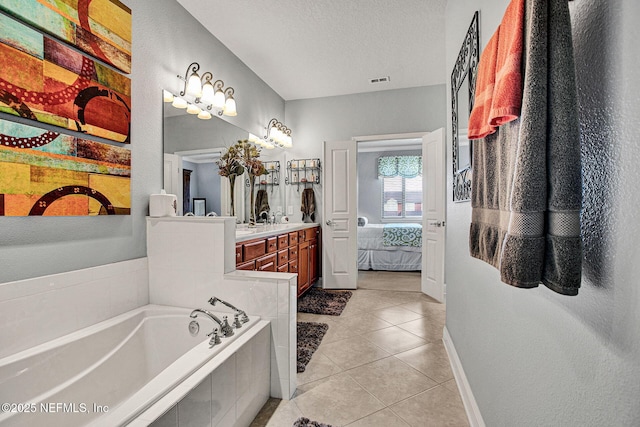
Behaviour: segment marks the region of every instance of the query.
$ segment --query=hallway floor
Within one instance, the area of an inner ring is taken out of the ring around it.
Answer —
[[[445,307],[419,292],[420,274],[413,272],[369,272],[359,273],[358,287],[341,316],[329,316],[298,313],[298,321],[325,322],[330,327],[321,344],[303,373],[298,374],[298,387],[295,397],[289,401],[281,400],[266,425],[264,413],[251,426],[289,427],[301,416],[320,422],[344,427],[468,426],[467,420],[442,340],[442,335],[445,319]]]

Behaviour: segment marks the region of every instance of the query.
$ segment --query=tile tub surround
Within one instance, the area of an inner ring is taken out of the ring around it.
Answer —
[[[443,334],[445,306],[418,292],[389,291],[396,285],[414,280],[415,273],[395,273],[393,282],[388,281],[384,289],[376,284],[374,289],[363,289],[359,277],[359,285],[341,316],[328,316],[299,313],[298,320],[329,323],[329,330],[304,372],[297,375],[299,386],[295,397],[289,401],[282,401],[266,424],[253,424],[257,427],[265,425],[269,427],[289,426],[301,416],[324,423],[349,427],[467,426],[468,422],[442,340]],[[398,336],[405,337],[400,347],[395,347]],[[370,278],[375,275],[366,272]]]
[[[248,426],[269,397],[270,381],[270,369],[268,358],[270,343],[270,330],[268,322],[262,321],[248,332],[240,348],[236,350],[224,350],[209,364],[204,366],[183,383],[142,414],[128,426],[137,427],[151,425],[155,427],[210,426]]]
[[[287,399],[296,391],[296,295],[297,275],[288,273],[235,271],[235,217],[176,217],[171,218],[147,218],[147,243],[149,270],[149,297],[150,303],[192,308],[209,308],[208,299],[215,295],[252,315],[256,315],[271,322],[271,396]],[[223,306],[217,305],[215,310],[232,312]]]
[[[149,303],[147,257],[62,273],[0,284],[0,358],[35,346],[111,318]]]

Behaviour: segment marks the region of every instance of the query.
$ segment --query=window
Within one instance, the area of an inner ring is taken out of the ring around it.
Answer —
[[[422,160],[421,156],[394,156],[392,157],[380,157],[378,164],[378,174],[382,182],[382,218],[418,218],[422,217]]]

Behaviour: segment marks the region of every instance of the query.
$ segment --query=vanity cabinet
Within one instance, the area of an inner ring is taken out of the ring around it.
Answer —
[[[319,248],[320,236],[320,226],[313,226],[301,230],[276,233],[272,236],[248,240],[236,243],[236,269],[241,270],[268,271],[298,273],[298,297],[306,291],[319,279],[320,269],[320,252]]]

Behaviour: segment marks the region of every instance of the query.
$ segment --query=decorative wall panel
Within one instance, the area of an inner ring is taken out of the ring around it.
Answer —
[[[51,38],[40,33],[4,15],[0,15],[0,61],[3,65],[0,71],[0,111],[11,114],[124,143],[129,143],[130,119],[130,79]]]
[[[131,165],[130,150],[116,146],[49,131],[23,124],[0,119],[0,216],[72,216],[130,214],[130,175]]]
[[[0,0],[0,10],[1,10],[36,28],[76,47],[82,51],[107,63],[127,73],[131,73],[131,10],[117,0]]]

